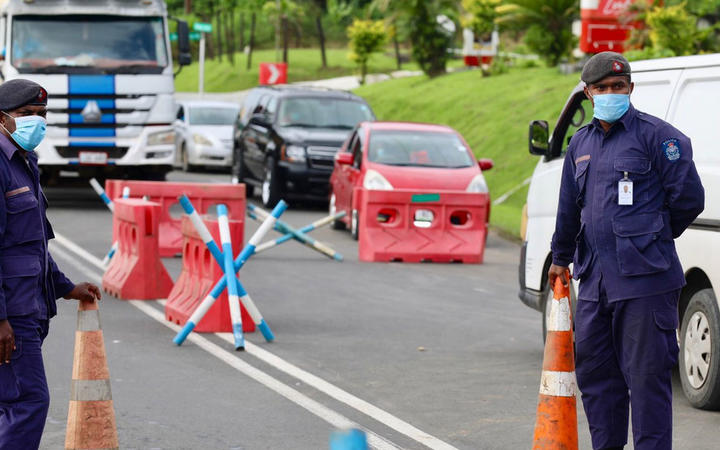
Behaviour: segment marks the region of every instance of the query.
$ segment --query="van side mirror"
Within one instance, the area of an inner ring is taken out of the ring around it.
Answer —
[[[546,155],[549,148],[549,127],[547,121],[541,120],[535,120],[530,123],[529,132],[529,152],[534,155]]]
[[[348,152],[338,152],[335,156],[335,160],[338,164],[343,165],[349,165],[353,164],[354,158],[353,159],[353,154]]]
[[[192,61],[191,50],[189,36],[189,31],[188,22],[181,20],[177,20],[178,52],[178,62],[180,66],[190,65]]]
[[[481,171],[486,171],[491,169],[494,167],[494,163],[492,159],[479,159],[478,162],[479,168],[480,166]]]

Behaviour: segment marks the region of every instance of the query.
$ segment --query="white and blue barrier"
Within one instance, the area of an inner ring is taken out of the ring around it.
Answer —
[[[278,219],[274,226],[275,230],[285,235],[291,235],[291,237],[304,245],[317,251],[337,261],[343,261],[343,256],[339,253],[325,244],[312,238],[300,230],[295,229],[286,223]],[[264,220],[269,214],[268,212],[252,204],[248,204],[248,216],[256,220]]]
[[[233,262],[235,274],[239,271],[255,251],[256,246],[274,225],[277,218],[281,216],[287,208],[287,204],[281,200],[252,236],[240,254]],[[205,315],[223,291],[227,285],[227,277],[222,277],[203,300],[190,317],[187,322],[173,340],[176,345],[181,345],[190,333]],[[274,340],[274,335],[240,281],[236,279],[237,285],[237,294],[254,322],[268,342]],[[201,219],[198,223],[192,221],[201,237],[204,235],[199,226],[209,234],[209,232]],[[189,215],[194,209],[189,201],[183,202],[181,197],[181,205],[190,207],[186,211]],[[224,268],[224,256],[219,257],[211,252],[220,266]]]
[[[91,178],[90,183],[92,187],[108,208],[114,213],[114,205],[111,199],[107,195],[103,188],[95,178]]]
[[[344,210],[333,215],[329,215],[306,226],[297,231],[306,234],[316,229],[327,225],[341,218],[347,214]],[[295,238],[292,233],[288,233],[278,238],[259,245],[256,249],[255,253],[259,253]]]
[[[111,248],[104,258],[102,262],[103,266],[107,267],[110,261],[113,257],[117,251],[118,247],[118,242],[116,241],[112,244]],[[123,188],[122,194],[122,198],[130,198],[130,188],[127,186]],[[103,190],[103,194],[107,199],[113,206],[111,209],[114,213],[114,203],[107,197]],[[93,180],[101,190],[102,189],[94,178],[90,181],[92,185]]]
[[[237,281],[234,270],[232,244],[229,225],[228,213],[226,205],[221,204],[217,206],[218,222],[222,246],[224,263],[223,267],[227,284],[229,305],[235,346],[236,351],[244,349],[244,338],[242,328],[242,321],[240,303],[237,286]]]

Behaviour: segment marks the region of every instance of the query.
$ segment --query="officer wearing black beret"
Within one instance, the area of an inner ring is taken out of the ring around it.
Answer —
[[[678,299],[686,280],[673,243],[704,209],[704,190],[693,161],[691,140],[665,121],[635,109],[629,100],[633,89],[630,64],[621,54],[604,52],[592,57],[585,65],[581,77],[586,84],[585,93],[593,104],[594,119],[572,137],[564,162],[555,232],[552,242],[553,263],[547,275],[551,286],[558,276],[565,282],[564,272],[572,261],[574,278],[580,281],[575,317],[576,355],[576,375],[589,425],[594,449],[621,449],[627,442],[629,413],[631,409],[634,449],[672,449],[672,370],[677,362]]]
[[[74,284],[59,270],[48,250],[48,240],[54,237],[51,227],[46,217],[47,202],[39,183],[38,159],[35,150],[45,136],[48,93],[43,87],[29,80],[15,79],[0,84],[0,284],[0,392],[0,449],[38,449],[49,406],[49,396],[42,358],[41,345],[49,330],[49,321],[57,312],[55,301],[60,297],[85,301],[93,301],[100,298],[100,289],[91,283]]]

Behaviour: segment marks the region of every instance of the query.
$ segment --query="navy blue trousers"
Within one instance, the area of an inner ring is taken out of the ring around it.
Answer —
[[[22,450],[37,449],[40,443],[49,407],[49,395],[41,351],[41,345],[48,332],[48,321],[28,318],[11,318],[10,323],[15,333],[16,350],[12,354],[10,364],[0,364],[0,450]]]
[[[576,375],[590,429],[594,449],[621,447],[627,443],[629,410],[631,405],[633,438],[636,450],[672,449],[672,370],[678,359],[677,329],[679,291],[628,300],[609,303],[601,286],[599,302],[578,300],[575,319],[576,353]]]

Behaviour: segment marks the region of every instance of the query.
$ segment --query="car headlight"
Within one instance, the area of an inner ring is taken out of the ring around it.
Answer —
[[[212,146],[212,142],[206,137],[200,134],[193,134],[193,141],[196,145],[207,146]]]
[[[466,192],[477,193],[488,193],[489,191],[487,184],[483,175],[478,173],[471,181],[466,189]]]
[[[363,188],[370,190],[394,190],[393,186],[389,182],[389,181],[378,172],[372,169],[368,169],[365,174],[363,181]]]
[[[306,162],[306,155],[305,148],[301,146],[295,145],[287,145],[284,150],[284,155],[286,160],[292,162]]]
[[[164,131],[153,133],[148,135],[147,142],[147,146],[164,145],[171,145],[175,144],[175,131],[172,130],[168,131]]]

